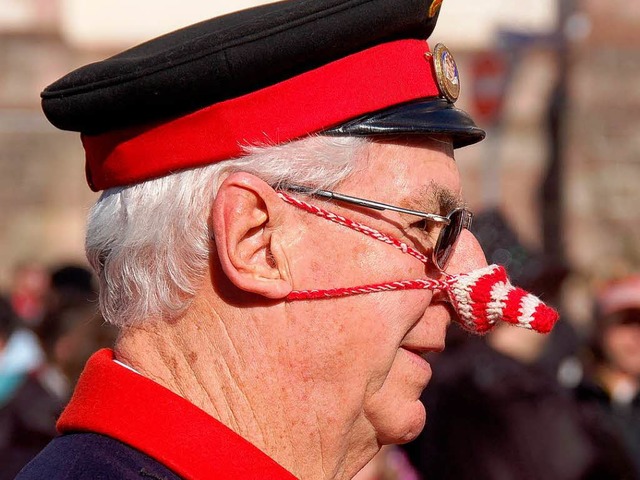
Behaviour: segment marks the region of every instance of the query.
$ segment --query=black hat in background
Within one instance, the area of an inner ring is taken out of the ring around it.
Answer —
[[[78,265],[72,265],[71,264],[61,266],[52,271],[51,276],[51,288],[54,290],[75,290],[86,293],[95,293],[97,290],[94,277],[92,273],[88,268]]]
[[[319,132],[335,135],[449,135],[458,148],[484,139],[484,132],[462,111],[453,106],[461,88],[453,55],[440,43],[431,50],[426,41],[434,29],[442,0],[292,0],[274,3],[222,16],[164,35],[105,60],[77,69],[42,91],[42,107],[49,120],[59,128],[81,132],[86,153],[88,182],[96,190],[124,185],[243,155],[243,146],[279,144]]]
[[[551,257],[543,253],[524,246],[502,212],[497,209],[489,209],[474,216],[471,230],[478,240],[484,251],[489,265],[494,263],[504,266],[513,282],[537,295],[547,298],[555,296],[559,291],[562,283],[570,272],[568,265],[563,261]]]

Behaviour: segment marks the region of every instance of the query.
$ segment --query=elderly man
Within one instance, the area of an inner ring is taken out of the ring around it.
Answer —
[[[103,317],[122,329],[114,351],[100,351],[88,363],[71,402],[57,424],[62,434],[18,478],[212,478],[307,479],[352,478],[383,445],[411,441],[423,427],[426,413],[418,398],[432,375],[423,353],[443,350],[446,329],[453,315],[472,330],[484,331],[500,319],[547,331],[554,315],[532,296],[510,286],[499,269],[487,269],[482,251],[466,228],[471,216],[464,206],[453,149],[480,141],[485,133],[453,105],[459,93],[457,68],[443,68],[452,55],[440,44],[431,51],[425,40],[434,28],[441,1],[415,0],[291,0],[231,14],[180,30],[69,74],[42,92],[45,113],[57,127],[83,132],[88,182],[94,190],[106,190],[90,214],[86,246],[88,257],[100,279]],[[522,306],[510,312],[506,297]]]

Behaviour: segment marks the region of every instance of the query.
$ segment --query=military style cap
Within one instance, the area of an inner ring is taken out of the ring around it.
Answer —
[[[46,88],[41,94],[43,109],[48,119],[58,128],[81,132],[86,155],[88,184],[95,190],[126,185],[243,155],[243,146],[279,144],[315,133],[368,136],[448,134],[457,148],[483,140],[485,134],[466,113],[454,107],[460,89],[458,73],[450,51],[438,44],[431,52],[426,41],[434,29],[442,0],[290,0],[257,7],[208,20],[151,40],[105,60],[77,69]]]
[[[640,275],[636,274],[613,281],[603,287],[596,297],[596,301],[600,312],[604,315],[610,315],[627,310],[640,310]]]

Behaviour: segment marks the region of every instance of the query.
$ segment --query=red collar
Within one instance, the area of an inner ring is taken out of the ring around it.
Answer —
[[[102,434],[114,438],[131,446],[157,460],[184,478],[195,480],[218,478],[250,478],[294,480],[293,476],[261,451],[202,410],[160,385],[113,362],[113,351],[104,348],[93,355],[87,364],[69,404],[58,421],[57,428],[62,433],[88,431]]]

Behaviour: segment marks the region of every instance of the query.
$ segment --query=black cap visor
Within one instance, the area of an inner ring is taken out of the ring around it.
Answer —
[[[365,136],[369,137],[409,135],[448,135],[452,137],[454,149],[474,144],[484,139],[486,135],[485,131],[478,127],[467,113],[454,107],[451,103],[443,98],[418,101],[396,106],[387,109],[362,116],[322,132],[327,135],[344,136]]]

